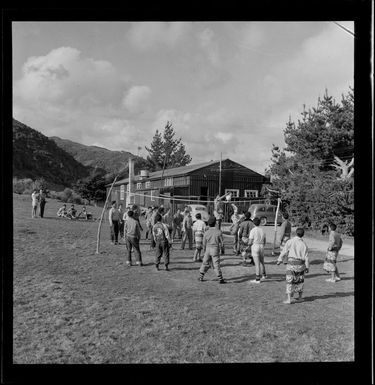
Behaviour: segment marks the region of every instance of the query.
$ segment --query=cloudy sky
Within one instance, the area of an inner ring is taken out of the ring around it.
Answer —
[[[339,101],[354,82],[354,38],[332,22],[167,22],[14,22],[13,27],[13,117],[48,136],[56,136],[89,145],[97,145],[113,150],[125,150],[137,154],[141,145],[139,155],[146,156],[145,145],[149,145],[156,129],[163,130],[167,121],[172,122],[178,137],[181,137],[194,163],[223,158],[229,158],[262,173],[269,164],[272,144],[283,146],[283,129],[290,116],[296,122],[304,106],[315,106],[318,98],[324,94],[325,89]],[[341,22],[350,29],[354,29],[353,22]]]

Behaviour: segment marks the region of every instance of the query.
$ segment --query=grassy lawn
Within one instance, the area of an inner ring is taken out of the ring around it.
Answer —
[[[146,240],[142,241],[144,267],[125,267],[125,245],[110,245],[108,221],[102,225],[101,254],[95,255],[97,223],[56,219],[56,212],[61,203],[48,199],[44,218],[31,219],[31,200],[29,196],[14,196],[14,330],[13,355],[14,363],[200,363],[223,362],[354,361],[354,258],[343,256],[338,264],[343,280],[332,285],[324,280],[328,277],[322,269],[324,252],[310,253],[311,267],[305,281],[304,302],[284,306],[285,280],[285,265],[277,266],[271,254],[272,244],[267,244],[265,261],[269,280],[259,285],[251,285],[248,281],[254,278],[254,267],[241,267],[239,258],[232,255],[228,236],[227,254],[222,259],[222,271],[229,284],[219,285],[212,269],[207,272],[205,282],[197,282],[199,263],[192,263],[192,251],[179,249],[180,243],[175,243],[171,256],[170,272],[156,270],[153,264],[154,256]],[[90,211],[99,217],[101,209],[90,207]]]

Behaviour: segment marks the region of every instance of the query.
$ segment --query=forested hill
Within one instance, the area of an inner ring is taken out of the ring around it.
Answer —
[[[115,173],[127,166],[129,157],[138,158],[131,153],[126,151],[113,151],[102,147],[94,146],[88,146],[65,139],[54,136],[49,138],[54,141],[58,146],[71,155],[78,161],[84,165],[103,169],[108,173]]]
[[[90,170],[82,164],[77,161],[73,156],[62,149],[53,141],[41,133],[14,119],[13,120],[13,176],[20,179],[25,178],[30,178],[34,180],[43,177],[51,185],[56,185],[69,187],[79,179],[88,176]]]

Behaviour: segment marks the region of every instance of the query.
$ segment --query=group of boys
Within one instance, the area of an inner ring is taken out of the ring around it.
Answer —
[[[163,207],[150,207],[146,215],[146,240],[150,234],[152,248],[155,250],[155,266],[158,271],[162,255],[164,258],[165,270],[169,271],[170,251],[175,234],[182,235],[181,249],[185,248],[185,242],[189,240],[189,249],[192,249],[193,237],[196,247],[193,258],[193,262],[202,262],[199,272],[198,281],[204,281],[204,277],[209,268],[213,267],[220,284],[226,283],[221,271],[220,260],[224,244],[222,231],[219,227],[220,223],[215,216],[211,216],[208,221],[208,226],[201,220],[201,214],[197,213],[194,224],[190,212],[187,208],[183,211],[184,216],[179,209],[173,217],[168,209],[165,214]],[[297,294],[297,301],[302,298],[304,283],[304,276],[309,270],[308,248],[303,239],[304,233],[304,228],[297,228],[295,237],[291,237],[292,227],[287,213],[283,213],[283,222],[280,228],[280,246],[281,252],[277,260],[277,265],[284,263],[286,267],[286,304],[292,303],[293,294]],[[232,216],[232,227],[231,232],[234,236],[233,251],[236,255],[242,254],[243,266],[249,258],[251,264],[255,266],[255,278],[250,283],[258,284],[267,279],[264,261],[264,250],[266,242],[266,236],[257,217],[251,220],[249,211],[240,216],[234,205],[234,212]],[[135,250],[136,265],[143,266],[139,242],[141,238],[141,228],[138,215],[131,208],[126,214],[124,233],[128,250],[126,264],[131,267],[131,251]],[[336,225],[331,222],[327,255],[323,267],[327,272],[331,273],[331,278],[327,279],[328,282],[335,282],[341,280],[336,263],[338,253],[342,246],[342,240],[340,234],[336,232]],[[112,228],[115,220],[114,216],[110,213],[110,223]],[[113,202],[112,209],[117,205]]]
[[[61,218],[66,218],[71,220],[83,218],[83,219],[88,220],[92,218],[92,214],[88,212],[87,211],[86,206],[82,206],[82,210],[77,216],[77,211],[74,204],[73,203],[69,209],[68,210],[66,204],[62,204],[64,205],[58,209],[57,214],[57,216]]]

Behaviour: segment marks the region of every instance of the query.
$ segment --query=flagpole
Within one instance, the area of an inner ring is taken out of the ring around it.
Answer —
[[[220,153],[220,159],[219,174],[219,196],[221,196],[221,181],[222,165],[222,153]]]

